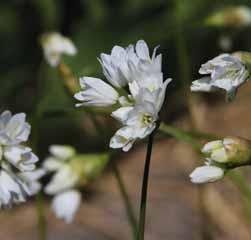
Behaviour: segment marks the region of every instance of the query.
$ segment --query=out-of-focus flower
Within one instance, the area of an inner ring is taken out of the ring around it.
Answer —
[[[41,190],[42,186],[39,180],[43,177],[46,173],[44,169],[38,168],[33,171],[29,171],[21,172],[19,175],[19,179],[26,185],[29,190],[30,195],[34,195],[38,193]]]
[[[191,91],[201,91],[208,92],[213,91],[217,89],[224,89],[227,93],[227,99],[232,100],[235,96],[237,89],[246,81],[247,81],[250,75],[247,66],[237,55],[222,54],[202,65],[199,71],[200,74],[207,75],[211,75],[192,82]]]
[[[213,182],[222,179],[224,176],[224,170],[221,168],[214,166],[200,166],[202,167],[197,167],[190,175],[191,182],[198,184]]]
[[[38,157],[34,154],[30,148],[22,145],[23,142],[27,141],[29,136],[31,127],[26,121],[24,113],[13,115],[8,111],[4,111],[0,116],[0,185],[0,207],[10,207],[13,203],[17,203],[24,202],[28,196],[35,194],[31,185],[33,185],[33,180],[31,179],[29,180],[21,175],[32,174],[37,170],[35,164],[38,160]]]
[[[231,50],[233,45],[233,38],[232,40],[231,36],[225,35],[221,35],[223,36],[220,36],[219,40],[219,44],[220,48],[224,51],[228,51],[227,52]]]
[[[64,54],[72,56],[76,54],[77,50],[73,42],[68,38],[64,36],[63,37],[60,33],[54,32],[50,32],[52,33],[46,33],[41,36],[41,44],[43,48],[45,58],[49,65],[53,66],[51,67],[56,67],[60,63],[62,54]]]
[[[98,177],[102,172],[108,161],[109,157],[107,154],[78,154],[74,148],[70,146],[60,145],[54,145],[49,148],[51,155],[46,159],[45,159],[43,167],[48,172],[55,172],[51,180],[45,188],[45,192],[50,195],[54,195],[52,206],[53,211],[57,217],[62,218],[67,222],[72,222],[75,213],[80,204],[81,194],[77,190],[80,186],[84,186],[91,181]],[[74,201],[70,204],[68,203]]]
[[[29,136],[31,127],[30,126],[26,121],[25,119],[26,117],[24,113],[20,113],[18,114],[12,115],[10,111],[4,111],[0,116],[0,144],[3,145],[15,145],[27,141]]]
[[[190,176],[192,183],[202,183],[211,182],[219,180],[224,176],[225,172],[234,168],[251,164],[251,146],[250,141],[237,137],[227,137],[221,140],[217,140],[206,143],[201,150],[205,158],[205,166],[199,167],[194,170]]]
[[[19,182],[17,178],[14,174],[10,174],[5,170],[2,169],[0,172],[0,207],[6,208],[4,207],[9,207],[14,203],[20,203],[25,201],[27,194],[27,193],[20,183]]]
[[[165,96],[166,88],[171,79],[164,80],[161,68],[161,62],[162,58],[161,54],[156,55],[157,47],[154,50],[152,56],[147,45],[144,40],[139,40],[135,46],[130,45],[126,48],[115,46],[112,50],[110,55],[102,53],[99,60],[103,69],[103,72],[107,79],[108,83],[98,79],[85,77],[79,80],[83,90],[75,95],[76,99],[83,102],[75,106],[92,106],[101,107],[108,106],[119,107],[112,112],[111,116],[122,123],[122,128],[115,133],[110,142],[110,148],[122,148],[124,152],[129,150],[137,139],[141,139],[152,133],[156,126],[159,112],[163,104]]]
[[[73,190],[69,190],[71,191],[67,191],[60,193],[53,198],[52,207],[53,212],[54,212],[57,217],[57,218],[62,219],[67,223],[72,223],[74,219],[75,215],[77,211],[80,206],[81,202],[81,193],[77,191]]]
[[[33,152],[32,154],[32,149],[27,147],[16,145],[18,146],[11,146],[5,147],[4,152],[4,156],[6,160],[7,160],[17,168],[21,171],[31,171],[35,169],[36,168],[35,164],[38,160],[38,158]]]
[[[249,7],[245,6],[230,6],[232,7],[227,7],[218,11],[206,19],[206,24],[212,26],[234,27],[235,28],[240,27],[247,26],[251,25],[251,10]]]

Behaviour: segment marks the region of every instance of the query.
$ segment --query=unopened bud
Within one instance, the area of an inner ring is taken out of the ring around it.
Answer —
[[[227,163],[231,165],[238,165],[248,163],[251,159],[251,146],[250,141],[241,138],[235,137],[227,137],[222,140],[213,141],[206,144],[204,146],[202,149],[202,153],[206,156],[209,161],[213,161],[219,163]]]
[[[213,182],[222,179],[224,176],[224,170],[221,168],[214,166],[200,166],[202,167],[197,167],[190,175],[191,182],[198,184]]]

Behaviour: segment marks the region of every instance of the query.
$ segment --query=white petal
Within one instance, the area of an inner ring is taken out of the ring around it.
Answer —
[[[78,182],[79,178],[78,174],[74,172],[70,166],[66,165],[65,165],[57,172],[54,175],[52,179],[49,183],[45,188],[45,192],[48,194],[55,194],[69,189],[75,186],[76,183]]]
[[[136,44],[136,52],[139,58],[146,60],[149,60],[150,59],[149,50],[147,45],[145,41],[143,40],[139,40]]]
[[[34,154],[32,153],[30,148],[25,147],[21,146],[11,146],[9,147],[5,147],[4,150],[4,156],[10,163],[21,171],[31,171],[35,169],[35,164],[38,160],[38,157]]]
[[[43,163],[43,168],[48,171],[55,171],[59,169],[64,165],[63,163],[64,159],[59,159],[52,157],[48,157],[48,159],[47,157]]]
[[[209,153],[218,148],[224,147],[223,146],[222,140],[214,140],[216,141],[211,141],[205,144],[202,149],[201,152],[205,153]]]
[[[57,158],[62,159],[67,159],[75,155],[76,152],[74,148],[70,146],[66,145],[53,145],[49,147],[49,150],[52,155]]]
[[[212,80],[208,77],[203,77],[203,78],[193,81],[191,87],[191,91],[196,91],[194,92],[198,91],[209,92],[214,90],[216,89],[212,86],[211,81]]]
[[[122,107],[116,110],[117,111],[112,112],[111,116],[117,120],[123,123],[127,120],[128,116],[128,113],[134,108],[132,107]]]
[[[78,100],[83,101],[82,105],[91,106],[109,106],[114,104],[118,101],[119,95],[115,89],[108,84],[101,80],[102,79],[87,77],[85,77],[80,80],[82,85],[84,86],[84,88],[80,93],[76,93],[74,97]]]
[[[201,167],[197,167],[190,175],[191,181],[198,184],[212,182],[219,180],[224,177],[224,172],[221,168],[213,166],[203,166]]]
[[[132,146],[136,139],[135,137],[134,139],[134,129],[130,127],[124,127],[120,129],[119,129],[111,139],[110,142],[110,147],[115,149],[120,148],[124,149],[122,150],[124,151],[128,151]]]
[[[55,196],[53,199],[52,206],[53,211],[57,217],[64,220],[68,223],[74,222],[73,221],[74,217],[76,213],[76,212],[80,206],[81,202],[81,194],[77,191],[72,190],[70,191],[64,192]]]

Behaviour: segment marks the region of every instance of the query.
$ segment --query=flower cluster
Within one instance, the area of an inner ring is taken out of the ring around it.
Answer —
[[[13,115],[9,111],[5,111],[0,116],[0,207],[6,207],[10,206],[14,203],[24,202],[28,196],[33,195],[39,191],[41,186],[38,180],[44,175],[44,171],[40,169],[36,169],[35,163],[38,161],[38,157],[34,154],[30,148],[21,144],[27,141],[30,133],[31,128],[29,124],[26,122],[24,113]]]
[[[97,78],[87,77],[80,78],[81,91],[74,96],[78,101],[82,101],[75,106],[89,106],[102,107],[113,106],[118,108],[112,112],[111,116],[120,122],[123,126],[115,134],[111,139],[110,144],[110,148],[122,148],[124,152],[129,150],[137,139],[143,139],[155,129],[157,118],[165,97],[166,88],[171,79],[163,80],[163,74],[161,69],[162,59],[161,54],[156,55],[157,47],[154,50],[151,57],[149,51],[147,44],[142,40],[137,42],[136,46],[130,45],[126,48],[118,46],[113,47],[111,54],[101,54],[99,60],[106,78],[107,82]]]
[[[53,33],[46,33],[42,35],[41,40],[41,44],[43,48],[44,56],[49,65],[53,67],[57,67],[60,63],[62,54],[64,54],[72,56],[76,54],[77,50],[74,44],[69,38],[65,37],[60,34],[56,32],[51,32]]]
[[[239,138],[235,137],[227,137],[222,140],[218,140],[210,142],[204,145],[201,151],[204,155],[206,160],[205,165],[197,168],[191,173],[190,178],[193,183],[200,183],[213,182],[220,179],[224,177],[225,172],[229,169],[248,164],[250,164],[251,158],[251,147],[250,142],[244,139]]]
[[[55,172],[51,180],[45,188],[45,192],[50,195],[54,195],[52,205],[52,209],[56,216],[63,219],[68,223],[70,223],[73,221],[75,214],[79,207],[81,203],[81,193],[77,189],[82,186],[84,186],[90,181],[94,179],[101,173],[105,166],[108,160],[108,155],[104,154],[82,154],[84,155],[77,154],[75,149],[70,146],[60,145],[52,145],[49,149],[51,156],[44,160],[43,168],[48,172]]]
[[[227,93],[227,100],[232,100],[235,96],[237,89],[246,81],[247,81],[250,75],[247,64],[243,60],[239,54],[221,54],[201,66],[198,73],[205,75],[211,75],[192,82],[191,91],[202,91],[207,92],[214,91],[217,89],[224,89]]]

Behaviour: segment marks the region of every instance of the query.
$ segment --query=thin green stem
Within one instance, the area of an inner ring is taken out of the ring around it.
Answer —
[[[133,239],[136,239],[137,235],[137,220],[128,194],[124,183],[119,170],[116,164],[117,163],[112,162],[112,169],[120,191],[125,207],[127,215],[128,220],[130,224],[133,236]]]
[[[44,213],[44,199],[42,194],[41,192],[36,195],[36,206],[38,218],[38,223],[39,235],[39,239],[41,240],[45,240],[46,238],[46,221]]]
[[[145,162],[143,178],[141,193],[141,200],[140,207],[139,222],[138,227],[137,240],[144,240],[145,228],[146,209],[147,205],[147,199],[148,187],[148,183],[150,167],[152,151],[153,144],[154,138],[155,133],[158,127],[150,134],[148,141],[146,157]]]

